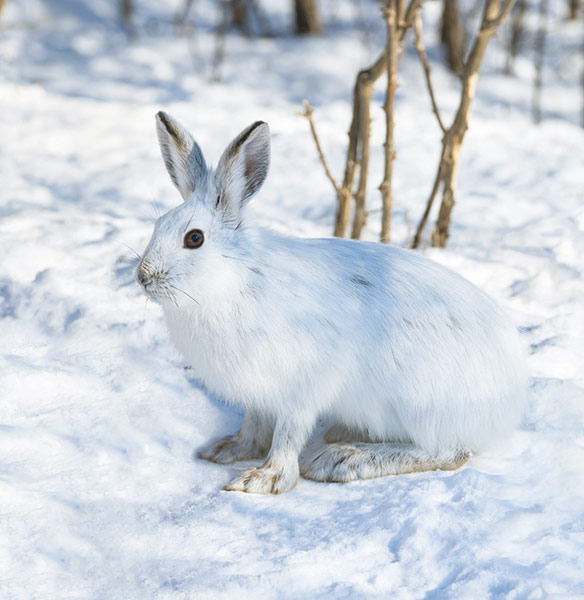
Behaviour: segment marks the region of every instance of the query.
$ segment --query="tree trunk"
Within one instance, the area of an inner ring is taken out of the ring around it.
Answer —
[[[133,21],[133,13],[134,11],[133,0],[121,0],[120,5],[120,14],[125,31],[128,38],[133,38],[136,36],[136,32]]]
[[[519,0],[512,14],[511,33],[509,41],[508,53],[505,68],[505,74],[510,76],[513,72],[513,64],[518,51],[520,42],[524,32],[524,21],[527,5],[527,0]]]
[[[296,29],[296,34],[311,34],[320,33],[322,29],[317,9],[317,0],[294,0],[295,7]]]
[[[539,11],[539,24],[535,42],[535,54],[534,61],[535,71],[533,92],[532,115],[535,124],[541,123],[541,99],[543,80],[543,66],[545,51],[545,47],[547,28],[548,0],[540,0]]]
[[[463,70],[464,56],[464,29],[460,21],[458,4],[457,0],[444,0],[442,17],[441,34],[441,40],[446,50],[447,63],[451,71],[459,76]]]
[[[0,21],[1,19],[3,10],[7,2],[7,0],[0,0]]]
[[[569,0],[569,19],[572,20],[577,20],[580,7],[580,0]]]
[[[582,49],[581,72],[581,81],[582,97],[581,120],[581,124],[584,129],[584,37],[583,35]]]
[[[374,81],[375,81],[368,72],[363,72],[360,76],[361,82],[359,93],[359,130],[358,137],[360,141],[360,164],[358,188],[355,197],[355,211],[351,236],[354,239],[359,239],[366,220],[366,210],[365,205],[368,173],[370,130],[370,104]]]
[[[236,27],[243,31],[247,32],[247,4],[246,0],[231,0],[231,23]]]

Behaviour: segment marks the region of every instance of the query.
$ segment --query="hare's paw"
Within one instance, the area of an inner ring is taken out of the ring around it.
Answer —
[[[277,494],[289,491],[296,486],[298,478],[298,471],[289,472],[271,467],[263,467],[261,468],[249,468],[245,470],[224,487],[225,490],[261,494]]]
[[[332,482],[346,482],[377,476],[367,471],[373,470],[367,465],[364,454],[354,445],[350,443],[334,443],[322,447],[317,453],[302,460],[300,467],[300,472],[305,478],[317,481]]]
[[[237,435],[229,435],[218,440],[197,454],[198,458],[222,464],[228,464],[238,461],[263,458],[268,449],[261,448],[258,444],[243,440]]]

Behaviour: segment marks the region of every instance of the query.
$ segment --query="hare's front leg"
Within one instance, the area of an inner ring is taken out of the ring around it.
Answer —
[[[222,464],[228,464],[238,461],[261,458],[265,457],[270,447],[272,439],[272,424],[271,419],[249,408],[245,413],[241,427],[236,434],[226,436],[216,441],[208,447],[197,454],[199,458]]]
[[[298,457],[310,433],[310,427],[303,423],[294,422],[280,418],[276,423],[271,449],[264,464],[259,468],[249,468],[245,470],[223,488],[227,490],[261,494],[277,494],[291,490],[296,486],[299,475]]]

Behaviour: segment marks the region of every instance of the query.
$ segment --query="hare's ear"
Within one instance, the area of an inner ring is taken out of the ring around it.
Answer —
[[[201,150],[191,135],[175,120],[164,112],[158,112],[156,116],[156,124],[157,134],[162,155],[168,172],[174,184],[179,191],[184,201],[188,200],[194,191],[206,182],[207,167]]]
[[[218,209],[222,211],[225,221],[237,225],[240,220],[240,212],[243,207],[262,185],[267,175],[270,159],[270,132],[267,123],[258,120],[240,133],[225,150],[219,162],[215,176],[216,187],[219,195],[217,203]]]

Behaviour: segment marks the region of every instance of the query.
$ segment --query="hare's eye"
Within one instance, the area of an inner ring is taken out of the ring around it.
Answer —
[[[195,229],[190,231],[185,235],[183,243],[184,248],[195,249],[201,247],[204,241],[204,235],[202,231],[198,229]]]

